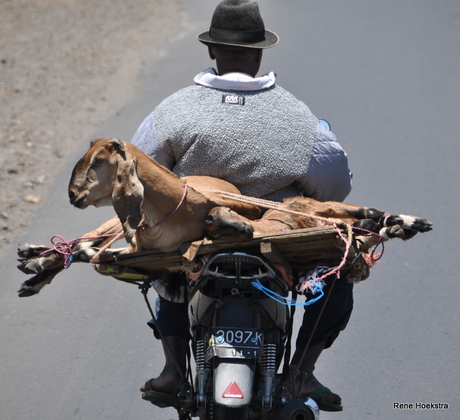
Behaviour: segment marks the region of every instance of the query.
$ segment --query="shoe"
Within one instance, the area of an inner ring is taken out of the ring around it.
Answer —
[[[320,410],[324,411],[335,412],[343,411],[343,406],[332,402],[325,398],[325,393],[331,393],[330,389],[322,385],[321,387],[314,391],[310,393],[305,395],[306,398],[310,398],[314,400],[317,404]]]
[[[146,390],[142,394],[142,399],[149,401],[153,404],[161,408],[172,407],[177,408],[179,407],[179,403],[178,399],[177,394],[169,394],[153,390],[151,386],[152,379],[148,380],[145,385]]]

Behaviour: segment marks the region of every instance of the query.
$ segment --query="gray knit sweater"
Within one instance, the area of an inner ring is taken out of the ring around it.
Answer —
[[[194,175],[206,175],[224,179],[236,185],[243,194],[262,198],[285,188],[306,174],[308,168],[317,131],[318,121],[307,106],[281,87],[275,85],[267,89],[255,91],[225,91],[196,85],[182,89],[164,100],[153,112],[154,129],[159,148],[175,160],[174,172],[179,176]]]

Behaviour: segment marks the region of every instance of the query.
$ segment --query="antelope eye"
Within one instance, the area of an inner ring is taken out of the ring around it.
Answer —
[[[95,164],[99,165],[103,163],[104,161],[104,159],[100,158],[96,158],[94,161]]]

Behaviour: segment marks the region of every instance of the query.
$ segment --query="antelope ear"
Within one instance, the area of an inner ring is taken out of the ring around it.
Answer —
[[[127,242],[131,243],[142,217],[141,208],[144,196],[144,187],[137,177],[136,162],[132,160],[130,161],[123,161],[118,164],[118,168],[117,175],[112,195],[112,200],[113,206],[122,224]]]
[[[122,141],[117,138],[111,138],[109,139],[109,143],[113,148],[113,150],[122,156],[123,159],[126,160],[126,150],[124,145]]]

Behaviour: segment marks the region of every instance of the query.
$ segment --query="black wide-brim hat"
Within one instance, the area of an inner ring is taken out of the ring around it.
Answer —
[[[202,33],[197,36],[199,41],[207,45],[224,45],[248,48],[256,48],[261,49],[273,47],[279,43],[279,37],[273,32],[265,29],[264,23],[259,10],[257,2],[248,0],[223,0],[216,8],[212,17],[210,30]]]

